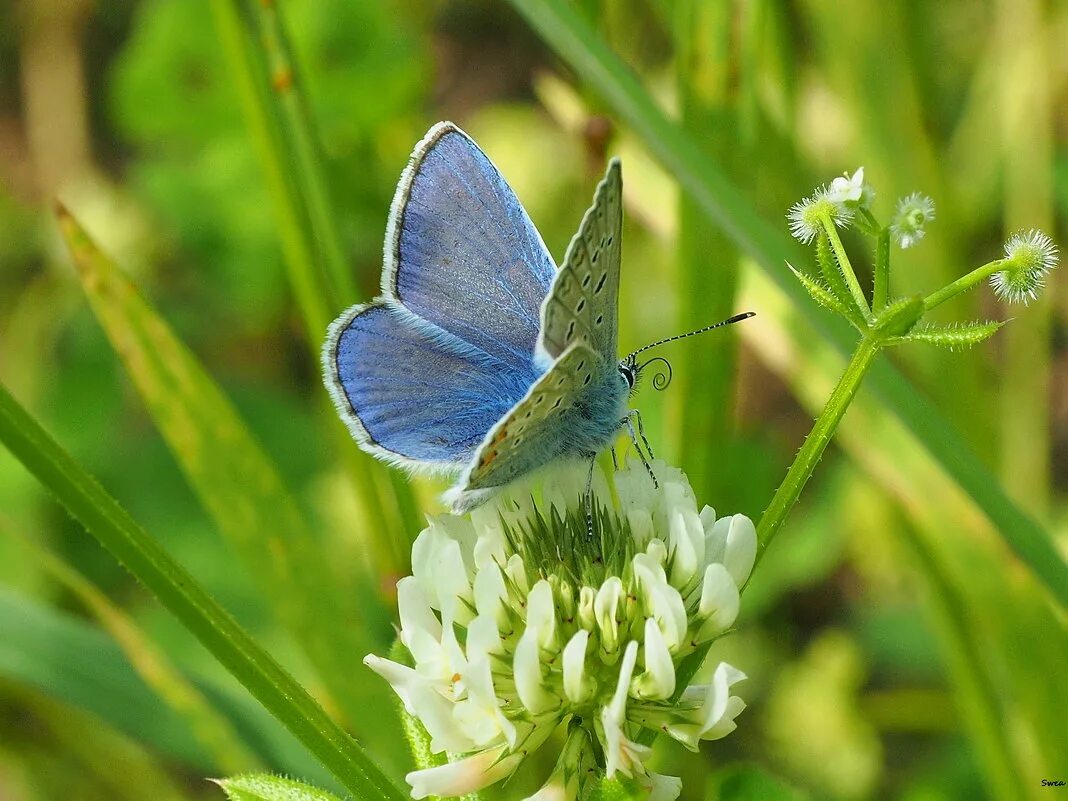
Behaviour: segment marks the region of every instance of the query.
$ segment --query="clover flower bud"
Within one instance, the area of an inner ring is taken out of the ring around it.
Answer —
[[[931,198],[918,192],[915,192],[899,200],[896,213],[890,226],[890,232],[893,239],[901,248],[906,249],[918,243],[925,235],[925,226],[935,218],[935,205]]]
[[[724,634],[739,611],[739,588],[747,579],[756,555],[756,536],[752,521],[741,515],[718,517],[709,506],[700,511],[684,473],[660,461],[651,464],[660,485],[655,486],[641,463],[632,461],[613,475],[614,493],[600,476],[594,486],[595,537],[588,537],[583,499],[585,467],[558,464],[518,483],[467,516],[433,516],[412,547],[413,574],[397,583],[402,643],[412,655],[412,668],[371,654],[364,662],[392,685],[407,711],[421,721],[431,739],[431,751],[460,755],[452,763],[407,774],[413,797],[465,795],[509,777],[527,755],[544,746],[556,730],[568,733],[552,774],[530,801],[572,801],[585,795],[600,778],[626,777],[659,801],[673,801],[682,789],[678,779],[651,773],[645,766],[651,750],[639,741],[643,727],[671,736],[689,748],[729,733],[745,704],[730,692],[745,675],[727,664],[718,664],[708,685],[678,687],[680,661]]]
[[[1051,238],[1038,229],[1016,232],[1005,242],[1004,250],[1006,258],[1003,269],[993,274],[990,279],[991,286],[999,298],[1011,303],[1021,302],[1025,304],[1034,299],[1045,285],[1045,276],[1058,265],[1058,250]]]

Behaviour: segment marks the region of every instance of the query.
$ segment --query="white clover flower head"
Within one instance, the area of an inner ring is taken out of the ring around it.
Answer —
[[[829,219],[839,228],[847,227],[853,219],[853,208],[845,203],[832,200],[830,194],[831,190],[824,186],[816,189],[812,195],[797,202],[788,210],[787,217],[791,235],[803,244],[810,244],[824,231],[823,224],[824,219]]]
[[[660,485],[655,488],[643,465],[633,460],[606,480],[599,472],[594,486],[595,536],[588,536],[583,501],[585,466],[557,465],[517,484],[466,516],[433,516],[412,547],[413,574],[397,583],[402,644],[410,651],[413,667],[370,655],[364,662],[390,683],[407,710],[427,728],[433,752],[463,755],[454,762],[407,775],[413,797],[464,795],[504,779],[557,730],[569,733],[553,774],[529,801],[573,801],[583,795],[592,776],[627,777],[659,801],[674,801],[681,789],[680,780],[652,773],[644,766],[651,750],[639,742],[642,728],[665,734],[695,751],[700,741],[721,738],[731,731],[744,703],[730,691],[745,675],[727,664],[716,666],[709,684],[680,688],[677,671],[684,658],[701,651],[732,625],[739,611],[739,591],[755,563],[756,537],[753,523],[743,515],[720,517],[707,505],[700,511],[684,473],[658,460],[651,463]]]
[[[990,281],[992,287],[999,298],[1011,303],[1021,302],[1025,304],[1036,298],[1045,284],[1045,276],[1057,266],[1059,257],[1057,247],[1049,236],[1037,229],[1015,233],[1006,242],[1004,248],[1006,259],[1002,270],[992,275]]]
[[[874,200],[875,194],[873,187],[864,181],[864,167],[859,167],[852,176],[847,173],[833,179],[826,191],[826,198],[837,205],[851,205],[858,208],[869,208]]]
[[[906,249],[918,243],[925,236],[925,226],[935,219],[935,208],[934,201],[929,197],[918,192],[914,192],[898,201],[896,214],[890,226],[890,232],[893,239],[901,248]]]

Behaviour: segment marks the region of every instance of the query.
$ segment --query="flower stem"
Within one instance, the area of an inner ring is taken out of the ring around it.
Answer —
[[[986,279],[1004,267],[1008,259],[999,259],[990,262],[961,277],[925,298],[924,303],[926,309],[930,310],[958,294],[970,289],[980,282]]]
[[[889,263],[890,257],[890,234],[889,229],[882,229],[878,234],[876,250],[876,259],[874,269],[874,284],[872,306],[873,311],[876,315],[884,309],[889,299],[890,267]]]
[[[854,397],[881,346],[879,339],[869,336],[862,339],[785,477],[761,518],[757,530],[759,545],[757,560],[761,558],[795,503],[834,434],[847,408]]]
[[[828,216],[820,215],[822,224],[840,266],[850,292],[861,310],[867,317],[871,317],[871,311],[865,296],[833,222]]]

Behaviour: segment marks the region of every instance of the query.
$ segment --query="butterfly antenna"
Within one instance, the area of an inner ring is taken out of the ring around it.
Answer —
[[[673,336],[659,340],[644,346],[630,353],[626,358],[629,361],[639,354],[650,349],[672,342],[700,334],[725,326],[736,323],[755,316],[755,312],[745,312],[733,316],[727,319],[711,325],[686,333]]]

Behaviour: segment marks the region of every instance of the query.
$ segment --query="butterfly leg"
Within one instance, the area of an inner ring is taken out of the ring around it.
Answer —
[[[652,450],[649,442],[645,435],[643,421],[640,413],[636,408],[629,412],[628,416],[633,417],[637,425],[638,434],[650,459],[656,459],[655,455]]]
[[[659,483],[654,473],[647,457],[645,453],[640,446],[638,441],[638,437],[630,413],[623,419],[622,423],[627,429],[636,452],[637,452],[642,463],[653,482],[655,488],[659,490]]]
[[[587,473],[584,495],[584,505],[587,529],[587,538],[592,541],[594,536],[593,517],[593,504],[592,483],[594,470],[596,463],[596,454],[585,454],[589,459],[589,467]]]

